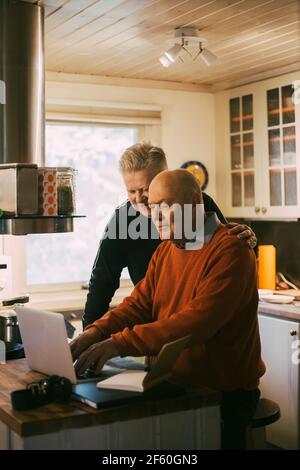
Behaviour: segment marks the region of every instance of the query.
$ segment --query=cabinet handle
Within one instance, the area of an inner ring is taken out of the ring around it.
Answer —
[[[259,213],[260,212],[260,208],[259,207],[255,207],[254,211],[255,209],[255,213]]]
[[[265,207],[262,208],[262,212],[264,215],[267,211],[267,208]]]
[[[292,336],[296,336],[297,335],[297,331],[295,330],[290,330],[290,335]]]

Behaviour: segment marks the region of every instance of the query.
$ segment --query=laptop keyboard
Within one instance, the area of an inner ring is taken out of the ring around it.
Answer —
[[[98,372],[100,373],[96,373],[92,370],[88,369],[87,370],[80,374],[77,373],[76,376],[78,380],[83,380],[100,378],[103,377],[103,371]]]
[[[103,369],[99,373],[95,373],[93,370],[89,369],[80,374],[76,374],[78,380],[83,380],[104,379],[109,377],[113,374],[122,372],[125,370],[149,370],[145,365],[132,360],[127,358],[116,357],[107,361]]]

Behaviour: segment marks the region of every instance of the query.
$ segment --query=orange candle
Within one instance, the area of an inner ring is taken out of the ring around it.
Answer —
[[[276,286],[276,250],[275,246],[271,245],[260,245],[258,253],[258,271],[259,289],[266,289],[275,290]]]

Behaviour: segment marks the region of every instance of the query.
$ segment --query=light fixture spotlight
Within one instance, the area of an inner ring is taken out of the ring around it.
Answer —
[[[202,46],[201,42],[199,45],[199,51],[193,60],[195,61],[199,56],[205,63],[208,66],[212,65],[217,59],[217,57],[211,52],[207,49],[203,49]]]
[[[199,37],[198,33],[198,29],[193,27],[183,27],[179,28],[176,28],[174,37],[172,40],[173,46],[164,53],[159,59],[160,63],[165,67],[168,67],[174,63],[179,58],[183,63],[184,61],[180,54],[183,50],[192,57],[191,53],[188,49],[189,46],[193,46],[197,45],[199,47],[199,51],[193,59],[194,61],[200,56],[201,58],[207,66],[211,65],[216,61],[217,57],[211,52],[207,48],[203,49],[203,44],[207,42],[205,38]]]
[[[159,60],[162,65],[167,68],[168,67],[173,63],[168,59],[169,58],[165,55],[164,55],[160,57]]]
[[[175,45],[165,52],[165,56],[169,59],[170,62],[174,63],[182,49],[182,46],[179,44],[175,44]]]

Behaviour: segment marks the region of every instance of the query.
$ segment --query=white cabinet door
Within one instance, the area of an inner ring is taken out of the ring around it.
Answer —
[[[259,108],[259,103],[250,87],[243,87],[243,93],[239,90],[230,92],[228,101],[229,105],[227,116],[227,126],[229,138],[227,143],[228,175],[227,179],[229,188],[230,198],[226,215],[234,217],[254,217],[261,215],[256,211],[260,203],[259,198],[259,182],[260,174],[258,170],[258,149],[257,145],[258,141],[257,136],[259,129],[255,120],[255,109]]]
[[[300,444],[299,439],[300,423],[299,396],[299,323],[262,315],[259,315],[259,321],[262,349],[262,357],[266,365],[267,370],[260,383],[261,396],[273,400],[279,404],[281,411],[281,416],[280,420],[266,428],[267,432],[267,441],[275,445],[285,449],[298,449]]]

